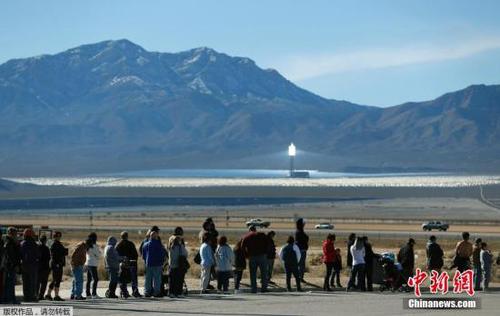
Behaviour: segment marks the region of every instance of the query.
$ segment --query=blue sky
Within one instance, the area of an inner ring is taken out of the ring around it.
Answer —
[[[423,1],[332,1],[238,0],[174,1],[57,1],[53,0],[41,1],[7,0],[0,3],[0,64],[9,59],[58,52],[78,45],[110,39],[127,38],[149,50],[175,52],[205,45],[227,54],[251,57],[263,68],[275,68],[298,85],[328,98],[343,99],[362,104],[382,106],[394,105],[407,101],[420,101],[434,98],[446,92],[457,90],[476,83],[495,84],[500,82],[500,1],[447,1],[443,0]]]

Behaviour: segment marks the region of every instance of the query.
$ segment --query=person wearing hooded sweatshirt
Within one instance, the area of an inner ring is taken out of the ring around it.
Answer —
[[[436,270],[434,271],[440,272],[442,267],[443,267],[444,263],[443,259],[444,253],[441,247],[436,241],[436,237],[434,235],[430,236],[430,237],[426,247],[427,261],[427,267],[429,271]]]
[[[87,299],[89,298],[98,299],[100,298],[97,293],[97,288],[99,279],[98,274],[98,269],[99,263],[101,259],[102,254],[100,248],[97,243],[97,236],[95,232],[93,232],[88,235],[86,242],[87,246],[86,261],[85,263],[87,271],[86,294]],[[91,286],[91,281],[92,283],[92,289]]]
[[[188,254],[181,236],[177,235],[174,239],[169,239],[169,246],[168,248],[169,254],[168,258],[169,262],[169,293],[170,297],[181,297],[183,294],[183,287],[185,275],[187,271],[188,266],[187,259]]]
[[[38,301],[38,293],[37,289],[38,281],[38,266],[40,258],[40,253],[37,245],[34,239],[34,233],[32,229],[29,228],[24,230],[24,239],[21,243],[22,276],[23,284],[23,294],[25,302],[34,302]]]
[[[491,277],[491,269],[493,261],[493,255],[487,246],[487,243],[483,242],[481,244],[480,260],[482,269],[482,282],[482,289],[484,290],[488,290],[489,288],[489,284]]]
[[[481,238],[477,238],[473,246],[472,256],[474,276],[474,289],[477,291],[481,290],[482,276],[481,264],[480,259],[480,253],[482,249],[481,244],[482,244],[482,240]]]
[[[365,250],[364,241],[362,237],[357,237],[353,245],[350,250],[353,259],[352,264],[352,269],[350,275],[350,277],[346,291],[352,290],[352,289],[356,288],[362,291],[365,291]],[[356,285],[354,284],[356,280]]]
[[[108,289],[105,294],[106,298],[119,298],[116,295],[116,289],[118,284],[119,272],[121,258],[118,253],[115,247],[117,243],[117,239],[113,236],[109,236],[107,241],[107,245],[104,252],[104,257],[105,267],[107,271],[109,278],[109,282]]]
[[[219,238],[219,244],[217,248],[215,253],[215,257],[217,276],[217,289],[227,294],[228,293],[229,281],[231,274],[232,266],[234,263],[234,255],[232,250],[227,243],[227,239],[224,235]]]
[[[50,250],[46,244],[47,240],[47,236],[43,235],[39,238],[40,242],[38,246],[40,254],[40,258],[38,268],[38,286],[37,291],[39,300],[43,300],[46,289],[47,289],[48,279],[50,272],[50,261],[51,259],[50,254]]]
[[[54,240],[50,248],[51,256],[52,283],[50,283],[48,292],[44,299],[58,301],[65,301],[59,295],[59,291],[60,285],[62,281],[63,275],[63,269],[66,264],[66,257],[68,253],[68,249],[64,247],[60,241],[62,237],[62,232],[56,231],[53,236]],[[55,295],[52,300],[52,289]]]
[[[153,296],[157,297],[161,297],[162,279],[162,271],[166,256],[166,251],[159,238],[157,231],[151,231],[150,237],[148,241],[144,245],[142,250],[142,254],[145,264],[147,268],[146,272],[145,285],[145,297],[149,297]]]
[[[4,277],[2,304],[20,304],[17,300],[15,294],[15,287],[16,283],[17,275],[21,267],[21,253],[20,246],[17,240],[17,229],[13,227],[9,227],[7,231],[7,235],[5,239],[3,257],[2,266],[4,273]]]
[[[304,232],[305,225],[305,221],[303,218],[299,218],[296,222],[295,242],[300,249],[301,255],[298,268],[299,270],[299,276],[302,282],[304,282],[304,276],[306,267],[307,249],[308,251],[309,236]]]
[[[83,274],[83,268],[86,261],[87,245],[85,241],[81,241],[83,242],[78,243],[75,248],[70,258],[70,263],[73,276],[73,280],[71,294],[71,299],[80,300],[86,299],[82,296],[84,279]]]
[[[335,240],[335,234],[328,234],[327,238],[323,241],[322,248],[323,254],[322,258],[324,263],[326,267],[326,274],[324,279],[323,290],[326,291],[331,291],[330,282],[331,277],[334,263],[336,260],[336,255],[334,242]]]
[[[285,269],[286,279],[287,291],[292,292],[291,283],[291,278],[293,274],[296,282],[297,291],[301,292],[301,282],[298,268],[301,257],[301,253],[299,248],[296,243],[293,236],[289,236],[287,240],[287,244],[280,249],[279,256],[283,264]]]

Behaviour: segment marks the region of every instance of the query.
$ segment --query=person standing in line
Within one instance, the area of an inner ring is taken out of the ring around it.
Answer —
[[[162,243],[156,230],[152,230],[148,241],[143,245],[142,253],[147,269],[145,283],[145,297],[149,297],[153,296],[158,298],[162,297],[162,272],[166,257],[166,250]]]
[[[352,245],[350,251],[353,259],[352,264],[352,268],[349,281],[347,286],[346,291],[349,291],[355,288],[362,291],[365,291],[365,251],[364,242],[361,237],[357,237],[353,246]]]
[[[7,235],[5,239],[3,257],[2,266],[4,273],[3,282],[4,280],[3,289],[3,294],[2,303],[5,304],[17,305],[20,304],[16,299],[15,290],[17,275],[20,271],[21,267],[21,252],[19,243],[17,239],[17,229],[13,227],[9,227],[7,230]]]
[[[481,290],[482,278],[482,274],[480,257],[480,253],[482,249],[481,244],[482,244],[482,240],[481,238],[477,238],[473,246],[472,257],[473,268],[474,274],[474,288],[477,292]]]
[[[309,236],[305,233],[304,229],[306,224],[304,218],[299,218],[296,222],[295,241],[300,250],[301,254],[299,265],[299,275],[301,282],[305,282],[304,278],[306,267],[307,249],[308,251]]]
[[[333,264],[333,268],[334,272],[331,279],[330,284],[332,287],[335,283],[337,287],[342,288],[342,286],[340,280],[340,274],[343,267],[342,266],[342,257],[340,248],[336,248],[335,250],[336,254],[336,259]]]
[[[62,281],[63,273],[63,269],[66,264],[66,257],[68,254],[68,249],[63,246],[61,242],[62,233],[57,230],[54,234],[54,239],[52,244],[50,248],[51,256],[52,283],[50,283],[48,292],[44,299],[48,300],[59,301],[64,301],[59,294],[60,285]],[[52,300],[52,291],[54,291],[54,297]]]
[[[441,270],[444,264],[444,260],[443,259],[444,253],[441,247],[436,241],[436,236],[432,235],[430,237],[426,247],[427,261],[427,269],[430,271],[434,270],[438,272],[438,273],[442,271]]]
[[[473,247],[469,240],[470,236],[469,232],[462,232],[462,238],[463,240],[457,243],[455,250],[455,258],[454,263],[457,267],[457,271],[463,272],[466,270],[470,269],[470,257],[473,251]]]
[[[267,233],[267,235],[269,239],[269,244],[267,256],[268,264],[268,284],[276,284],[272,281],[272,277],[274,268],[274,262],[276,258],[276,248],[274,240],[274,238],[276,234],[274,231],[271,231]]]
[[[91,298],[94,299],[98,299],[102,298],[97,294],[97,288],[99,280],[98,273],[98,269],[99,263],[101,259],[102,254],[100,248],[97,243],[97,236],[95,232],[93,232],[88,235],[86,242],[87,247],[86,260],[85,264],[87,271],[86,294],[87,299]],[[90,286],[92,281],[92,287]]]
[[[217,242],[219,234],[215,226],[215,224],[212,218],[208,217],[204,222],[202,225],[202,229],[199,234],[200,243],[204,243],[202,241],[204,233],[207,233],[210,240],[210,243],[213,255],[215,255],[215,253],[217,246]],[[211,278],[217,279],[216,278],[215,266],[212,266],[211,274]],[[208,280],[207,289],[209,290],[213,290],[214,288],[210,283],[210,279]]]
[[[46,246],[47,240],[47,235],[42,235],[39,239],[40,242],[38,246],[40,257],[38,268],[38,281],[37,294],[39,300],[43,300],[47,288],[49,273],[50,275],[50,259],[51,261],[50,253],[50,249]]]
[[[108,289],[105,294],[105,298],[119,298],[116,295],[116,289],[118,284],[120,264],[122,258],[119,255],[115,248],[117,241],[115,237],[109,236],[107,241],[107,245],[104,252],[104,257],[105,267],[109,277],[109,282]]]
[[[250,279],[251,283],[252,293],[257,293],[257,270],[260,269],[261,283],[261,292],[263,293],[268,292],[267,285],[268,277],[268,264],[267,260],[268,244],[268,239],[267,235],[259,231],[258,233],[254,225],[249,228],[249,233],[243,237],[242,246],[246,256],[249,260]]]
[[[187,260],[188,253],[185,247],[181,236],[177,234],[173,239],[169,239],[170,243],[168,249],[169,253],[168,257],[169,263],[169,297],[183,297],[183,287],[185,275],[189,267]]]
[[[125,231],[120,234],[121,239],[116,246],[116,250],[121,257],[126,258],[127,266],[129,267],[123,266],[122,273],[121,281],[128,279],[123,276],[129,274],[132,287],[132,296],[138,298],[143,296],[139,293],[138,284],[137,271],[137,267],[138,253],[134,243],[129,240],[128,232]],[[121,296],[129,297],[127,286],[127,282],[120,282],[120,286]]]
[[[347,244],[347,252],[346,250],[347,256],[347,266],[349,270],[352,270],[352,257],[351,250],[350,250],[356,239],[356,235],[355,233],[351,233],[348,237]]]
[[[203,242],[200,248],[201,265],[200,288],[200,293],[204,294],[208,293],[208,285],[210,280],[211,274],[212,269],[215,264],[215,260],[214,255],[211,244],[213,240],[207,231],[202,236],[202,240]]]
[[[294,236],[289,236],[287,240],[287,244],[281,248],[279,255],[280,258],[283,263],[285,270],[287,291],[292,292],[291,283],[291,278],[293,274],[296,282],[297,291],[300,292],[302,291],[301,286],[301,282],[298,268],[301,257],[301,252],[295,241]]]
[[[21,250],[22,272],[23,290],[24,302],[38,302],[37,284],[38,286],[38,266],[40,258],[39,250],[34,238],[34,233],[32,229],[28,228],[24,230],[24,239],[21,243]]]
[[[404,284],[407,284],[408,279],[413,276],[415,260],[414,251],[415,240],[412,238],[410,238],[405,246],[401,248],[397,256],[397,261],[401,264],[404,282]],[[410,289],[406,286],[405,286],[407,291]]]
[[[367,291],[373,291],[373,262],[375,257],[374,252],[373,252],[371,243],[369,243],[368,238],[367,236],[363,236],[363,240],[365,249],[365,269],[366,287]]]
[[[71,294],[71,299],[78,300],[85,300],[85,297],[82,296],[84,279],[83,274],[83,269],[86,261],[87,245],[84,240],[76,245],[76,247],[71,256],[70,261],[71,269],[73,276],[73,280]]]
[[[322,258],[326,268],[326,272],[323,285],[323,291],[331,291],[330,282],[332,275],[333,266],[336,259],[335,244],[334,246],[335,238],[335,234],[328,234],[327,238],[323,241],[322,246],[322,254],[323,252]]]
[[[493,261],[493,255],[487,246],[487,243],[483,242],[481,244],[480,260],[482,268],[482,280],[483,278],[482,285],[482,289],[486,291],[489,289],[489,284],[491,277],[491,269]]]
[[[219,244],[216,250],[215,257],[217,276],[217,289],[225,294],[228,294],[229,282],[231,275],[232,266],[234,263],[234,255],[232,250],[227,243],[227,239],[224,235],[219,238]]]
[[[245,254],[242,248],[242,240],[240,239],[233,249],[234,257],[235,257],[234,266],[234,272],[235,294],[238,294],[240,291],[240,285],[243,274],[243,272],[246,268],[246,261]]]

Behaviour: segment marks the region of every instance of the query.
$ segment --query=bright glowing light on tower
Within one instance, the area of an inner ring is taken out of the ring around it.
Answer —
[[[296,148],[294,144],[292,143],[291,143],[288,148],[288,155],[291,156],[295,156],[296,154]]]

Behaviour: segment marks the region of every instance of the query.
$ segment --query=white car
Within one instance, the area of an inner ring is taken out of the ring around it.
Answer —
[[[315,229],[322,229],[329,230],[334,229],[334,225],[329,223],[322,223],[315,225]]]
[[[256,218],[257,219],[252,219],[246,222],[246,226],[249,227],[253,226],[261,228],[267,228],[269,227],[271,223],[268,221],[263,221],[262,219]]]

